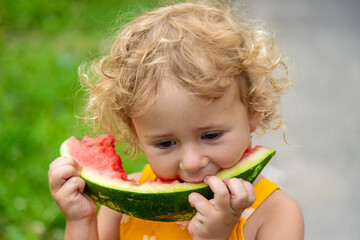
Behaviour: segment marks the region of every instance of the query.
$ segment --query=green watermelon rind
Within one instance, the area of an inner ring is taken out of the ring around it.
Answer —
[[[195,192],[199,193],[208,199],[213,198],[213,193],[209,187],[203,183],[167,183],[147,182],[143,184],[135,184],[130,181],[116,180],[101,176],[94,171],[87,168],[82,168],[81,172],[81,176],[86,182],[85,193],[97,202],[119,212],[135,217],[147,220],[170,222],[177,221],[186,221],[191,219],[196,213],[196,209],[189,204],[188,197],[190,193]],[[221,171],[216,175],[222,180],[235,177],[241,178],[252,183],[274,155],[276,151],[263,147],[258,147],[258,149],[248,157],[243,159],[237,164],[231,168]],[[61,148],[61,155],[70,157],[67,151],[67,146],[65,141]]]

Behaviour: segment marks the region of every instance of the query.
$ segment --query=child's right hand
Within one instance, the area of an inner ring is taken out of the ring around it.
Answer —
[[[68,222],[79,223],[86,223],[96,219],[97,205],[93,200],[84,193],[85,181],[80,176],[80,166],[75,160],[64,157],[59,157],[53,161],[50,165],[48,174],[50,191],[54,199]]]
[[[214,193],[214,199],[208,200],[198,193],[190,193],[189,198],[190,204],[195,207],[198,212],[197,213],[190,222],[188,228],[191,236],[196,240],[205,239],[207,240],[212,239],[229,239],[230,236],[234,228],[238,222],[244,209],[248,208],[255,200],[255,193],[253,187],[250,183],[238,178],[233,178],[222,181],[217,176],[209,176],[204,181],[211,189]]]

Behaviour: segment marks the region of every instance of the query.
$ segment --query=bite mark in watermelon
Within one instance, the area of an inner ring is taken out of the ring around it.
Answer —
[[[149,181],[143,184],[136,183],[134,180],[129,180],[122,166],[122,162],[120,156],[116,153],[114,140],[110,135],[106,135],[95,138],[84,137],[81,141],[72,136],[61,145],[61,155],[73,158],[82,165],[81,176],[86,182],[85,192],[96,201],[117,211],[142,219],[160,221],[183,221],[190,220],[196,213],[196,209],[190,206],[188,199],[188,195],[193,192],[197,192],[209,199],[213,198],[213,193],[209,187],[203,183],[181,183],[177,181],[169,183]],[[231,168],[220,171],[217,175],[222,181],[227,178],[238,177],[250,182],[254,181],[261,171],[273,156],[275,151],[261,146],[257,146],[252,149],[248,150],[237,164]]]

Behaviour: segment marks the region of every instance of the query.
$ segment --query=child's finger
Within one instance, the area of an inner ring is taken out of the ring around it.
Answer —
[[[80,164],[78,162],[71,158],[60,156],[62,157],[59,157],[49,164],[49,169],[53,169],[63,165],[71,165],[78,169],[80,169]]]
[[[217,210],[222,210],[222,211],[228,208],[229,208],[230,199],[230,195],[229,190],[222,180],[215,176],[210,176],[205,179],[205,183],[209,186],[214,193],[214,199],[211,201],[214,205]]]
[[[255,201],[256,199],[256,197],[253,185],[250,182],[246,181],[243,180],[245,188],[248,194],[249,198],[248,197],[248,202],[245,207],[246,208],[250,207]]]
[[[66,164],[55,168],[51,168],[49,171],[49,186],[51,191],[53,192],[57,192],[68,179],[75,176],[80,176],[80,173],[74,166]]]
[[[232,209],[236,212],[240,212],[251,205],[255,200],[255,193],[252,185],[248,182],[241,179],[233,178],[225,180],[225,183],[229,190],[231,194],[230,195],[230,202]]]
[[[195,207],[198,212],[201,216],[206,216],[207,214],[205,213],[209,212],[209,210],[213,208],[213,205],[204,197],[201,194],[197,193],[194,192],[189,195],[188,199],[191,206]]]
[[[86,184],[85,182],[82,178],[78,177],[72,177],[66,181],[62,187],[59,191],[58,194],[64,196],[71,196],[76,197],[77,194],[82,193],[83,193]]]

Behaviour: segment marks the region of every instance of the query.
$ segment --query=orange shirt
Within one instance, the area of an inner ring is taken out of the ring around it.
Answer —
[[[192,239],[187,229],[187,225],[180,222],[161,222],[144,220],[129,216],[124,214],[120,226],[120,239],[133,240],[158,240],[181,239]],[[243,228],[247,220],[251,215],[271,193],[279,188],[279,186],[264,177],[254,188],[256,196],[255,202],[248,208],[244,210],[239,221],[235,227],[231,235],[230,240],[243,240]],[[152,171],[149,165],[146,165],[138,182],[143,183],[149,180],[156,180],[156,176]]]

